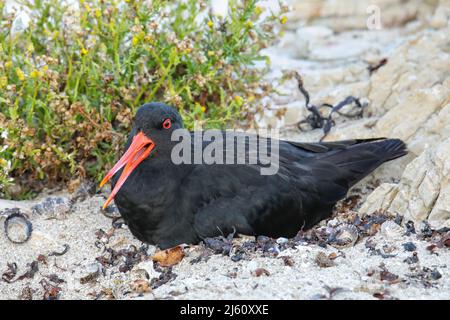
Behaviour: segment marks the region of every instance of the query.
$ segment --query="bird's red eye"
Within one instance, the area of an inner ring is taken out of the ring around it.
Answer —
[[[171,121],[168,117],[168,119],[165,119],[162,125],[164,129],[169,129],[171,126]]]

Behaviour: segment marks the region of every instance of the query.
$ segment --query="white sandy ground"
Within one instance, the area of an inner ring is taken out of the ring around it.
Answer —
[[[38,262],[39,270],[32,279],[25,279],[10,283],[0,280],[0,298],[11,299],[30,297],[29,290],[33,299],[42,299],[44,295],[42,280],[55,273],[64,282],[57,285],[60,289],[58,299],[105,299],[109,298],[126,299],[321,299],[328,298],[327,288],[343,288],[330,298],[337,299],[375,299],[374,294],[383,293],[385,298],[411,299],[450,299],[450,249],[443,247],[432,253],[427,248],[431,242],[419,240],[417,235],[406,236],[402,233],[380,231],[371,238],[377,249],[385,248],[394,257],[384,258],[379,255],[372,255],[365,245],[367,237],[359,240],[355,246],[339,250],[329,245],[326,249],[314,244],[305,244],[284,250],[276,257],[264,257],[261,250],[235,263],[230,257],[217,254],[210,256],[208,260],[191,264],[205,249],[199,245],[184,248],[186,255],[182,261],[173,267],[172,272],[176,274],[176,278],[142,295],[131,288],[136,279],[146,279],[142,272],[146,270],[150,280],[158,278],[162,269],[154,268],[150,257],[157,248],[150,246],[142,262],[131,271],[119,272],[119,266],[109,267],[91,282],[82,284],[82,278],[97,270],[99,265],[95,258],[105,254],[104,247],[95,245],[98,240],[96,233],[99,229],[111,230],[111,219],[101,214],[100,207],[105,198],[103,193],[74,204],[70,213],[58,219],[48,219],[35,213],[29,213],[34,229],[30,240],[23,244],[13,244],[0,231],[0,273],[7,271],[7,263],[16,262],[18,269],[15,280],[29,269],[27,265],[42,255],[46,256],[46,263]],[[105,242],[106,247],[116,250],[130,248],[131,244],[141,248],[142,243],[134,238],[127,228],[115,229],[110,239]],[[338,256],[331,267],[321,267],[314,261],[319,252],[330,254],[335,251]],[[437,280],[422,281],[417,276],[424,267],[437,271],[443,276]],[[413,254],[404,250],[402,243],[414,242],[419,260],[412,265],[403,261]],[[382,281],[379,273],[382,269],[382,262],[389,272],[399,277],[392,285],[388,280]],[[252,237],[233,239],[234,248],[232,254],[244,241],[251,241]],[[62,256],[49,256],[53,251],[61,252],[65,243],[71,248]],[[259,267],[267,270],[271,275],[256,276],[255,272]],[[282,256],[289,256],[293,262],[293,266],[285,265]],[[339,219],[334,219],[329,225],[337,223]],[[23,206],[26,213],[29,206]]]

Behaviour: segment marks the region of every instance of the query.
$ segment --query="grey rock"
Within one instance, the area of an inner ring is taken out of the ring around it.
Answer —
[[[69,198],[63,197],[48,197],[41,202],[37,204],[32,207],[32,211],[34,214],[38,214],[45,217],[47,219],[63,219],[70,211],[72,206],[72,202]]]

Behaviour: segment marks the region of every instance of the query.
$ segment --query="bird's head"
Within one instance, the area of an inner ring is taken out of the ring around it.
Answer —
[[[124,168],[111,193],[103,207],[106,208],[135,168],[143,161],[148,158],[151,153],[159,148],[163,151],[169,145],[167,141],[171,141],[171,133],[175,130],[183,127],[183,122],[181,117],[175,109],[162,103],[153,102],[142,105],[137,111],[131,132],[126,147],[126,152],[108,173],[100,183],[100,188],[106,183],[122,168]]]

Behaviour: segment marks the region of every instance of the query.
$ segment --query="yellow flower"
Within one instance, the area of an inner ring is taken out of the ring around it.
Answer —
[[[8,78],[6,76],[2,76],[1,78],[0,76],[0,88],[6,87],[6,86],[8,83]]]
[[[144,31],[140,31],[139,33],[132,38],[132,45],[135,46],[143,39],[145,38],[145,33]]]
[[[30,73],[31,78],[36,79],[42,76],[42,72],[36,69],[34,70]]]
[[[102,17],[101,16],[101,10],[97,8],[95,11],[95,16],[98,18]]]
[[[284,16],[280,18],[280,22],[281,24],[285,24],[287,22],[287,18],[288,17]]]
[[[251,28],[253,26],[253,22],[249,20],[249,21],[246,22],[245,25],[247,28]]]
[[[16,74],[18,78],[20,81],[24,81],[25,80],[25,76],[23,72],[20,68],[16,68]]]
[[[135,46],[139,43],[139,39],[140,40],[138,36],[133,36],[132,41],[132,45]]]
[[[10,69],[12,66],[12,61],[8,61],[6,62],[5,63],[5,67],[6,69]]]
[[[0,168],[2,168],[2,169],[7,167],[7,160],[0,158]]]
[[[80,53],[82,56],[86,56],[88,54],[88,50],[83,47],[82,49],[81,47]]]
[[[205,106],[201,106],[201,111],[204,113],[206,111],[206,107]]]
[[[207,55],[208,53],[208,56],[212,56],[216,53],[213,51],[208,51]]]
[[[92,12],[91,11],[91,8],[89,4],[85,4],[85,8],[88,13]]]
[[[153,39],[151,35],[147,34],[146,36],[145,34],[144,41],[149,43],[152,42]]]
[[[213,23],[210,19],[207,24],[208,26],[208,27],[212,28],[214,24]]]
[[[238,95],[234,97],[235,102],[239,105],[239,106],[243,104],[243,102],[244,102],[242,97]]]
[[[254,10],[254,13],[258,16],[262,13],[263,9],[262,7],[258,6],[256,6]]]

